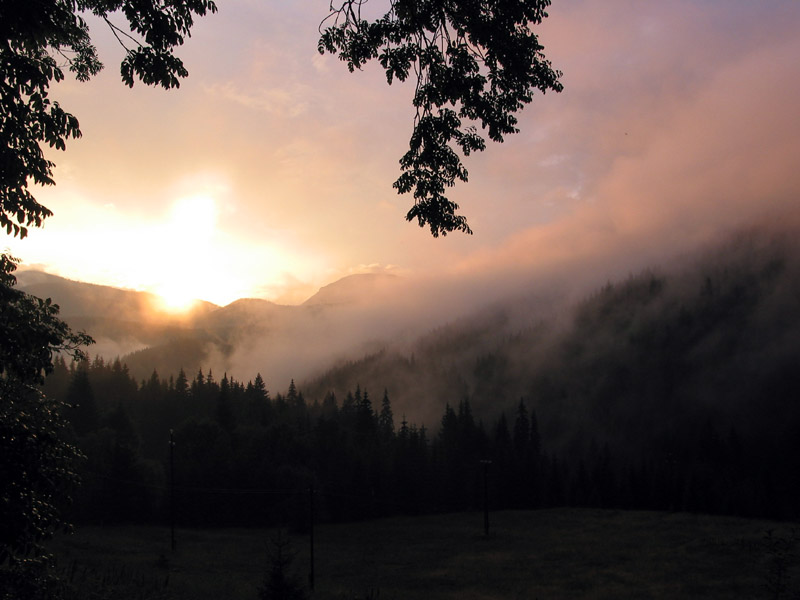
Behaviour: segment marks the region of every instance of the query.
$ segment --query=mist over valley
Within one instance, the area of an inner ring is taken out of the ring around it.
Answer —
[[[556,276],[547,272],[486,285],[486,280],[433,282],[380,273],[353,275],[324,287],[300,305],[281,305],[258,299],[242,299],[222,307],[198,301],[185,315],[157,311],[157,299],[148,294],[74,282],[33,271],[20,273],[21,288],[58,302],[68,323],[93,335],[98,343],[88,351],[109,361],[119,357],[137,381],[147,380],[155,370],[165,380],[183,369],[190,379],[200,370],[246,382],[260,373],[272,393],[284,393],[292,379],[309,403],[322,402],[328,393],[340,399],[358,387],[378,399],[386,390],[396,413],[434,430],[444,408],[468,400],[475,414],[489,423],[523,399],[538,414],[543,432],[555,447],[585,450],[589,443],[610,444],[631,452],[661,436],[685,418],[714,420],[725,431],[738,424],[759,424],[758,435],[772,435],[774,427],[790,427],[791,395],[800,388],[794,366],[800,351],[800,253],[793,226],[743,228],[710,245],[671,255],[669,264],[636,265],[631,259],[627,276],[604,279],[604,273],[620,273],[618,265],[588,272],[578,263]]]

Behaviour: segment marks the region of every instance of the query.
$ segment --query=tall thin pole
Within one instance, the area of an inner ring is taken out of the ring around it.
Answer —
[[[309,507],[310,529],[310,560],[309,583],[311,591],[314,591],[315,578],[314,569],[314,488],[312,484],[309,489]]]
[[[169,441],[170,455],[170,517],[171,539],[171,548],[174,552],[176,548],[175,525],[175,488],[174,465],[174,445],[175,447],[173,429],[169,430],[170,437]]]

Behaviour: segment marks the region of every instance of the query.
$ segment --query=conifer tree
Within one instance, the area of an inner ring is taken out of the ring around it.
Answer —
[[[193,380],[190,387],[191,394],[196,402],[200,399],[203,394],[203,391],[205,387],[205,376],[203,372],[201,367]]]
[[[259,371],[256,376],[253,382],[253,391],[255,395],[264,400],[269,400],[269,393],[266,387],[266,385]]]
[[[517,409],[517,414],[514,426],[513,437],[513,444],[517,456],[522,459],[526,459],[530,447],[531,435],[531,426],[526,407],[522,398],[520,400]]]
[[[181,366],[178,375],[175,381],[174,389],[176,394],[179,398],[183,398],[187,397],[189,393],[189,389],[188,380],[184,370]]]
[[[76,433],[81,436],[97,429],[99,425],[99,415],[88,372],[90,367],[87,363],[83,363],[74,372],[65,399],[68,405],[72,407],[68,414]]]
[[[356,431],[359,442],[363,445],[371,443],[377,430],[376,422],[376,418],[368,392],[366,389],[362,392],[357,388],[356,398],[361,398],[357,406]]]
[[[335,418],[338,414],[338,408],[335,394],[331,390],[325,394],[323,399],[322,406],[322,415],[327,418]]]
[[[291,379],[289,387],[287,393],[286,399],[290,406],[296,405],[298,400],[298,394],[294,379]]]
[[[220,382],[219,391],[217,397],[216,412],[215,416],[217,421],[224,430],[230,433],[235,429],[236,425],[234,413],[232,406],[231,393],[231,388],[226,372]]]
[[[381,409],[378,421],[379,429],[383,440],[387,441],[392,439],[395,431],[392,410],[388,392],[385,388],[381,404]]]
[[[291,551],[289,542],[280,531],[277,537],[273,539],[269,559],[269,567],[263,582],[258,591],[260,600],[303,600],[307,597],[295,574],[290,570],[295,556]]]
[[[248,383],[244,393],[246,405],[245,410],[246,420],[251,424],[258,424],[262,426],[266,426],[274,420],[274,412],[273,408],[266,385],[260,373],[258,373],[253,381]]]

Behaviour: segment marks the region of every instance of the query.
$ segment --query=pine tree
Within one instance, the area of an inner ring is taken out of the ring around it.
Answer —
[[[192,382],[190,391],[196,402],[201,398],[205,385],[205,377],[201,368],[198,372],[195,378]]]
[[[526,407],[523,400],[521,398],[517,410],[517,415],[514,426],[513,437],[513,444],[517,457],[524,460],[527,456],[530,445],[531,435],[531,426]]]
[[[82,363],[74,372],[66,396],[66,403],[72,406],[72,410],[68,414],[70,420],[76,433],[81,437],[97,429],[99,425],[99,416],[92,387],[89,380],[88,369],[88,364]]]
[[[298,400],[298,394],[294,379],[291,379],[287,394],[286,399],[290,406],[296,405]]]
[[[330,391],[325,394],[323,399],[322,406],[322,416],[326,418],[335,418],[338,413],[338,408],[336,398],[334,392]]]
[[[394,425],[392,409],[388,394],[388,390],[385,389],[381,405],[381,409],[378,421],[379,430],[382,438],[385,441],[391,440],[394,436]]]
[[[439,440],[446,456],[457,452],[458,438],[458,419],[456,413],[448,402],[445,407],[445,412],[441,420],[441,426],[439,434]]]
[[[356,423],[356,433],[361,444],[367,444],[372,442],[377,430],[376,416],[373,409],[370,397],[366,389],[362,393],[357,388],[356,397],[361,399],[356,407],[357,412]]]
[[[227,373],[225,373],[220,383],[220,390],[217,397],[216,412],[216,420],[224,430],[230,433],[236,428],[236,423],[231,400],[231,389],[229,381],[227,377]]]
[[[408,422],[406,418],[405,414],[403,414],[401,422],[401,426],[398,433],[398,439],[403,443],[407,442],[410,438],[410,430]]]
[[[270,400],[268,391],[264,381],[260,373],[258,373],[253,382],[248,382],[244,395],[246,400],[245,415],[246,420],[253,424],[258,424],[262,426],[266,426],[274,420],[274,409]]]
[[[277,537],[272,540],[269,568],[261,587],[258,591],[260,600],[304,600],[307,596],[296,576],[290,570],[295,555],[291,552],[289,541],[279,532]]]
[[[265,400],[269,400],[269,394],[264,381],[259,371],[257,374],[253,383],[253,390],[256,395],[260,398]]]
[[[179,398],[184,398],[188,396],[189,390],[188,380],[185,373],[183,368],[181,368],[177,377],[175,381],[175,385],[174,387],[176,394]]]

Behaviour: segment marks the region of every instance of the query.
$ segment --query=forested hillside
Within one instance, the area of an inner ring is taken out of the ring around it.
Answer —
[[[580,431],[588,427],[596,439],[617,444],[625,420],[645,419],[650,425],[669,422],[671,414],[723,415],[726,428],[739,420],[777,413],[766,409],[770,402],[783,403],[798,388],[793,366],[800,347],[800,251],[790,236],[771,236],[758,232],[742,234],[723,245],[685,259],[680,267],[653,268],[620,281],[609,282],[572,306],[562,306],[560,310],[544,311],[534,295],[529,312],[522,303],[496,304],[493,308],[443,326],[398,352],[389,342],[381,352],[347,363],[303,384],[308,397],[319,397],[329,390],[345,390],[359,385],[389,389],[396,405],[411,414],[439,413],[447,402],[454,404],[467,397],[478,412],[496,418],[501,410],[510,410],[521,396],[545,413],[548,432],[561,446],[583,436]]]
[[[245,384],[223,373],[157,373],[138,381],[120,360],[69,366],[59,361],[45,391],[70,403],[75,440],[89,456],[75,510],[79,520],[163,520],[169,498],[169,431],[174,430],[175,498],[185,524],[304,522],[308,487],[316,489],[320,514],[330,520],[475,508],[482,503],[483,461],[492,461],[488,471],[493,506],[523,508],[564,505],[692,510],[769,517],[797,517],[800,504],[800,376],[795,368],[800,350],[800,269],[793,240],[748,234],[670,271],[654,270],[604,285],[569,311],[526,315],[519,305],[495,308],[435,330],[402,352],[391,348],[335,369],[326,376],[279,392],[258,374]]]

